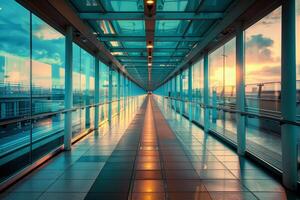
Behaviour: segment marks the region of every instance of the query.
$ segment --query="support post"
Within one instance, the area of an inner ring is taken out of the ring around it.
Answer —
[[[183,115],[184,102],[183,93],[183,73],[182,71],[178,77],[180,82],[180,89],[179,87],[180,91],[180,99],[179,104],[180,110],[180,114]]]
[[[73,48],[72,44],[73,38],[73,29],[70,25],[69,27],[67,27],[65,43],[65,108],[66,110],[71,109],[72,109],[73,105],[73,89],[72,85],[73,67]],[[68,111],[65,113],[64,124],[64,150],[68,151],[71,150],[72,130],[72,111]]]
[[[108,118],[109,122],[111,122],[112,116],[112,79],[113,69],[111,68],[109,68],[109,82],[108,99],[109,103],[108,108]]]
[[[126,107],[126,103],[127,99],[126,95],[127,97],[126,88],[126,78],[124,75],[123,80],[123,109],[127,108]]]
[[[116,112],[120,113],[121,107],[120,96],[121,90],[120,86],[121,80],[121,76],[120,71],[118,71],[117,84],[117,92],[118,106],[117,107],[118,111]]]
[[[132,98],[131,94],[132,96],[131,91],[131,81],[128,80],[128,89],[129,103],[129,108],[131,114],[132,112]]]
[[[174,110],[177,111],[177,100],[178,96],[177,91],[177,74],[174,78],[174,88],[175,94],[174,99],[175,97],[174,102]]]
[[[168,102],[170,106],[170,108],[172,108],[173,102],[173,100],[171,99],[173,96],[173,78],[170,80],[169,81],[170,86],[169,84],[170,97],[169,95],[170,99],[169,97],[169,102]]]
[[[189,66],[188,71],[188,98],[189,104],[188,102],[189,108],[188,107],[189,111],[188,109],[189,114],[188,112],[189,116],[189,120],[192,121],[192,102],[191,104],[192,100],[192,66]]]
[[[88,67],[85,67],[85,87],[86,85],[85,92],[85,106],[90,105],[90,67],[86,66]],[[86,128],[89,128],[90,126],[90,109],[91,108],[87,107],[85,109],[85,124]]]
[[[283,120],[296,121],[296,0],[283,0],[282,3],[282,34],[281,71],[281,111]],[[286,124],[281,125],[282,153],[282,160],[283,180],[283,184],[288,188],[292,190],[297,190],[297,181],[298,177],[297,172],[297,133],[295,125]]]
[[[99,124],[99,104],[98,106],[99,102],[100,90],[99,73],[99,61],[97,57],[95,57],[95,73],[94,77],[95,75],[94,87],[95,91],[94,96],[94,103],[96,104],[95,109],[94,122],[94,126],[95,130],[98,130]]]
[[[237,28],[236,41],[236,109],[241,112],[245,112],[245,60],[244,45],[245,43],[244,38],[244,34],[243,25],[244,24],[240,23]],[[245,120],[245,116],[242,115],[238,113],[236,114],[237,130],[237,150],[238,154],[243,156],[245,154],[246,148],[246,139]]]
[[[204,55],[204,59],[203,57],[204,63],[204,69],[203,74],[204,72],[204,103],[205,107],[204,112],[204,132],[207,133],[208,133],[210,127],[209,116],[210,111],[207,107],[209,104],[209,65],[208,56],[208,52],[205,52]]]

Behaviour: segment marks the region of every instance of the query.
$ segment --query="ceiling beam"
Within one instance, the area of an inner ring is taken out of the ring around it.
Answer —
[[[152,17],[145,16],[144,13],[140,12],[110,12],[104,13],[98,12],[96,13],[79,13],[79,15],[81,19],[90,20],[212,20],[219,19],[223,18],[224,14],[225,13],[219,12],[203,12],[196,14],[198,13],[192,12],[161,12],[157,13]]]
[[[145,68],[146,70],[147,66],[148,65],[143,65],[143,63],[128,63],[123,66],[126,68]],[[162,64],[155,63],[151,66],[154,67],[171,67],[175,68],[177,65],[178,64],[169,63],[171,64],[165,63],[160,63]]]
[[[147,52],[147,49],[145,48],[113,48],[112,47],[111,52]],[[175,50],[174,48],[154,48],[154,51],[157,52],[174,52]],[[191,49],[187,48],[178,48],[177,50],[176,48],[176,51],[183,52],[187,52]]]
[[[188,36],[184,37],[176,36],[155,36],[154,39],[155,42],[197,42],[202,40],[203,39],[202,37],[194,36]],[[100,41],[105,41],[103,42],[110,41],[117,41],[121,42],[126,41],[143,42],[146,41],[146,37],[142,36],[101,36],[99,37]]]
[[[121,61],[123,65],[142,65],[144,64],[146,66],[148,62],[148,60],[129,60],[125,61]],[[177,63],[178,65],[179,61],[174,61],[166,60],[162,61],[164,60],[160,61],[152,61],[153,64],[158,63],[162,64],[167,63]]]
[[[169,59],[168,60],[172,59],[171,60],[181,59],[184,57],[180,56],[172,56],[174,57],[168,56],[153,56],[153,60],[156,61]],[[125,59],[140,60],[145,60],[148,58],[145,56],[114,56],[118,59]]]

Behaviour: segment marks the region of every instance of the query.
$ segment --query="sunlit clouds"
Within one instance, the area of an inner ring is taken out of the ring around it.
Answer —
[[[35,25],[35,30],[33,34],[34,34],[34,36],[42,40],[52,40],[64,38],[64,36],[52,28],[49,28],[49,26],[45,24],[41,24],[39,25]]]

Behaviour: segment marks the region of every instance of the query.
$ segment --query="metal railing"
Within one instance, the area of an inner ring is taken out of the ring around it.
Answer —
[[[284,124],[288,124],[298,126],[300,126],[300,122],[294,121],[286,120],[280,117],[275,117],[274,115],[264,114],[265,115],[255,113],[245,112],[230,108],[228,108],[225,106],[218,106],[206,105],[202,103],[198,102],[183,100],[179,98],[165,96],[162,98],[166,98],[171,100],[180,101],[197,105],[204,109],[214,109],[219,110],[225,112],[237,114],[251,118],[255,118],[271,120],[278,122],[279,122],[280,125]]]
[[[81,109],[83,110],[83,109],[96,107],[120,101],[125,99],[126,98],[123,98],[119,99],[105,102],[101,102],[97,104],[93,104],[81,106],[78,106],[71,109],[64,109],[53,112],[49,112],[45,113],[37,114],[30,116],[21,117],[21,118],[5,120],[0,122],[0,126],[2,126],[17,123],[21,123],[19,122],[34,120],[47,117],[54,116],[60,114],[64,114],[68,112],[74,112]],[[132,97],[126,97],[129,98],[127,99],[134,98],[134,96]]]

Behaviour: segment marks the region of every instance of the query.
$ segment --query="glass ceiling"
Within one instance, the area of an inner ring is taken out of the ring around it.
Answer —
[[[153,63],[151,73],[155,74],[159,73],[159,76],[153,76],[150,84],[156,85],[163,81],[172,70],[181,63],[184,58],[203,37],[208,29],[221,18],[223,13],[231,4],[234,0],[205,0],[201,1],[195,0],[155,0],[156,4],[155,9],[156,12],[154,25],[152,29],[147,28],[147,24],[145,21],[145,11],[144,0],[70,0],[78,14],[89,14],[93,17],[87,18],[83,18],[91,27],[97,37],[105,46],[126,68],[129,73],[142,85],[146,88],[149,84],[148,79],[148,55],[146,46],[147,44],[146,37],[153,28],[154,38],[154,46],[152,56]],[[209,15],[216,13],[221,17],[208,17],[201,18],[199,14]]]

